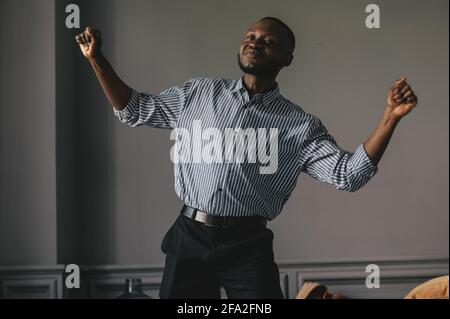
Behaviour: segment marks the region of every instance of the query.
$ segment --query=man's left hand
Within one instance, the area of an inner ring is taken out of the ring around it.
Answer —
[[[415,94],[410,85],[406,82],[406,78],[402,77],[393,84],[389,91],[387,102],[387,108],[390,116],[395,119],[399,120],[400,119],[409,113],[417,106],[418,102],[417,96]]]

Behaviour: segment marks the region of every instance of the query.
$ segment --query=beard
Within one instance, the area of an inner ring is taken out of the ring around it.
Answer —
[[[244,65],[241,60],[241,56],[240,53],[237,54],[238,64],[241,70],[245,73],[258,76],[267,75],[277,73],[276,71],[276,67],[268,62],[259,64],[252,62],[248,62]]]

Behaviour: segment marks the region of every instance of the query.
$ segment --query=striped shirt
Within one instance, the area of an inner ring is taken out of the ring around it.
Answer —
[[[338,189],[353,192],[359,189],[375,175],[377,168],[368,156],[362,144],[358,146],[354,153],[343,150],[325,128],[321,121],[281,95],[277,84],[272,91],[250,96],[243,85],[243,78],[236,80],[197,78],[187,81],[182,85],[169,88],[158,95],[146,92],[140,93],[133,89],[130,100],[122,111],[113,110],[120,121],[132,127],[143,125],[165,129],[183,128],[190,130],[194,121],[201,121],[203,127],[226,128],[278,128],[278,168],[274,174],[260,174],[258,163],[174,163],[175,187],[176,194],[188,205],[213,215],[228,216],[247,216],[260,215],[271,221],[279,214],[292,193],[301,172],[305,173],[318,180],[332,185]]]

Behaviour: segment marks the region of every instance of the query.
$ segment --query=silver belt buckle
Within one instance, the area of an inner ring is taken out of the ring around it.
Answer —
[[[207,226],[217,228],[226,228],[226,219],[227,218],[223,217],[223,221],[222,225],[215,225],[211,223],[212,218],[215,216],[209,215],[207,213],[197,210],[196,218],[195,218],[196,220],[201,222]]]
[[[199,210],[196,210],[195,213],[196,213],[195,220],[205,224],[207,223],[207,214],[206,214],[203,212]]]

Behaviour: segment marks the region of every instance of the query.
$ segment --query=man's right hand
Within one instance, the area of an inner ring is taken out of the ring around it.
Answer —
[[[132,90],[129,86],[120,79],[106,58],[101,52],[101,36],[99,30],[95,30],[88,26],[85,31],[75,37],[76,40],[80,47],[80,49],[85,58],[89,61],[97,77],[108,100],[113,107],[119,111],[123,110],[131,98]]]
[[[80,47],[80,49],[85,58],[90,59],[95,58],[100,52],[102,42],[101,39],[101,33],[99,30],[95,30],[90,27],[86,27],[85,31],[75,37],[76,40]]]

